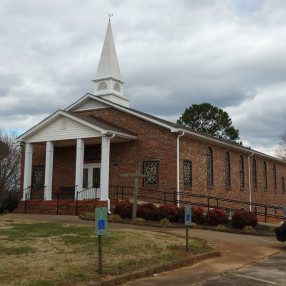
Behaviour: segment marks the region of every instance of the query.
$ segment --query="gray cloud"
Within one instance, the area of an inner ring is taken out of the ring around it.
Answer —
[[[230,1],[226,0],[214,1],[150,1],[128,0],[124,1],[104,0],[66,1],[2,0],[0,10],[0,23],[1,27],[0,44],[1,59],[0,68],[0,128],[9,128],[26,130],[56,110],[66,107],[88,92],[93,92],[92,80],[95,76],[107,25],[107,12],[113,13],[112,26],[122,75],[126,82],[124,95],[131,99],[131,107],[175,121],[189,105],[207,102],[227,110],[232,118],[234,126],[240,130],[240,136],[245,143],[273,154],[274,147],[285,128],[285,117],[283,108],[286,102],[285,91],[286,63],[286,21],[284,13],[286,5],[284,0],[262,1]]]

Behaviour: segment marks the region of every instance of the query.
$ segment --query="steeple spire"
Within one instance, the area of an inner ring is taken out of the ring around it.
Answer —
[[[115,47],[112,31],[110,17],[113,14],[109,14],[109,19],[106,33],[102,51],[96,75],[96,79],[92,81],[95,83],[94,94],[101,97],[127,107],[129,107],[129,100],[123,96],[123,82],[121,76],[120,70]]]
[[[113,77],[121,80],[121,75],[118,61],[112,32],[110,17],[109,20],[103,47],[97,72],[96,77],[97,78],[112,76]]]

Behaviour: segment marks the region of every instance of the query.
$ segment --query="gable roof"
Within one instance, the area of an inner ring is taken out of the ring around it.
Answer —
[[[50,124],[61,116],[68,118],[74,121],[82,124],[94,130],[99,132],[102,136],[110,134],[114,134],[117,136],[126,138],[131,139],[135,139],[138,137],[135,133],[128,130],[107,122],[101,119],[94,116],[85,116],[68,112],[61,110],[59,110],[54,113],[21,135],[17,139],[18,142],[24,141],[38,132]]]
[[[158,125],[167,129],[171,132],[178,133],[183,133],[184,131],[185,136],[195,138],[193,139],[201,140],[208,143],[220,146],[227,149],[232,149],[243,153],[249,155],[253,154],[260,157],[267,158],[280,163],[286,164],[286,162],[280,159],[274,157],[252,149],[249,147],[245,147],[237,143],[214,137],[210,135],[204,133],[163,119],[140,111],[130,108],[125,107],[109,101],[98,96],[91,94],[87,93],[87,94],[71,105],[64,110],[69,111],[75,111],[77,107],[84,101],[90,99],[94,100],[98,102],[102,105],[103,104],[108,107],[112,107],[119,110],[148,121],[154,124]]]

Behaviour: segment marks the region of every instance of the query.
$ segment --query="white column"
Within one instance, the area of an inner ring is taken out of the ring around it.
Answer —
[[[82,139],[77,139],[76,160],[76,173],[75,184],[76,186],[75,191],[82,191],[83,179],[83,172],[84,154],[84,140]],[[75,193],[75,197],[76,197],[76,193]]]
[[[26,198],[26,194],[28,191],[28,189],[27,188],[31,186],[32,167],[32,161],[33,147],[31,143],[26,143],[25,148],[25,159],[24,170],[24,174],[23,193],[23,200],[27,199]]]
[[[110,150],[110,138],[105,136],[103,138],[102,136],[101,153],[101,165],[100,184],[100,200],[108,201],[109,199],[108,195],[109,189],[109,160],[110,154],[109,156]]]
[[[46,142],[46,153],[45,172],[45,188],[44,199],[47,200],[52,200],[52,184],[53,166],[53,162],[54,146],[53,142]]]

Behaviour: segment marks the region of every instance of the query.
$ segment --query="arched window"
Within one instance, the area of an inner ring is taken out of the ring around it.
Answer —
[[[264,160],[263,167],[263,178],[264,186],[264,190],[267,190],[267,168],[266,163]]]
[[[273,165],[273,188],[275,192],[277,191],[277,187],[276,174],[276,167],[274,163]]]
[[[230,157],[229,152],[226,152],[225,155],[225,186],[226,188],[230,188],[231,181],[230,180]]]
[[[239,161],[239,165],[240,181],[240,188],[243,189],[244,189],[244,162],[243,157],[241,154]]]
[[[256,161],[253,157],[252,163],[252,167],[253,183],[253,189],[256,190],[257,188],[257,176],[256,165]]]
[[[212,187],[213,185],[213,153],[211,148],[209,146],[207,149],[207,185],[208,187]]]
[[[106,82],[100,82],[98,86],[98,90],[103,90],[107,89],[107,85]]]
[[[121,92],[120,91],[120,87],[119,83],[115,83],[114,86],[114,90]]]

